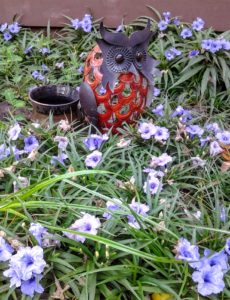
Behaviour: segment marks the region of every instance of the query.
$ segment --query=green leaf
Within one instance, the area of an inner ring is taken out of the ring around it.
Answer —
[[[207,88],[208,83],[210,74],[210,68],[207,68],[204,73],[202,78],[201,85],[201,97],[203,97],[205,92]]]

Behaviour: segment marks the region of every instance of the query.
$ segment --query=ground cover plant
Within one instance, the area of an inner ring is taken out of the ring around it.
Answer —
[[[70,124],[64,120],[55,124],[51,115],[48,122],[30,122],[25,118],[29,115],[28,90],[35,85],[51,83],[65,83],[77,88],[82,79],[82,70],[87,51],[92,48],[98,35],[98,22],[87,15],[81,20],[71,20],[64,30],[51,37],[49,27],[46,33],[35,33],[23,28],[17,22],[1,25],[0,68],[1,83],[0,162],[0,230],[0,299],[109,299],[230,299],[229,257],[230,253],[229,221],[230,166],[228,148],[230,144],[229,119],[229,33],[217,34],[211,29],[204,29],[204,21],[198,18],[191,24],[182,23],[167,12],[161,16],[151,8],[160,20],[152,20],[152,30],[157,32],[155,39],[150,43],[149,52],[158,62],[163,77],[156,79],[152,105],[133,128],[125,124],[119,135],[93,133],[90,125],[82,127],[78,124]],[[118,29],[130,33],[135,26],[143,27],[147,20],[143,16],[129,26],[120,25]],[[3,109],[11,105],[11,115],[3,113]]]

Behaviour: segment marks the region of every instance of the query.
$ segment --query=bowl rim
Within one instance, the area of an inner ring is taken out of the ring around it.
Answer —
[[[64,85],[45,85],[43,86],[37,86],[33,88],[29,91],[29,100],[33,103],[31,104],[35,104],[45,107],[61,107],[66,106],[70,105],[69,106],[80,100],[79,97],[79,93],[77,93],[78,97],[78,98],[73,100],[73,101],[67,103],[59,104],[44,104],[33,99],[31,95],[32,92],[36,89],[44,87],[53,87],[51,86],[58,87],[68,87],[70,86]],[[72,88],[70,87],[70,88],[74,90],[74,88]]]

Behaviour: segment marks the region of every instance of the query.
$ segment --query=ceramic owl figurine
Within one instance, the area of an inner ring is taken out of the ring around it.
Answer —
[[[84,78],[80,88],[80,102],[82,110],[90,122],[99,128],[103,133],[111,129],[113,133],[117,133],[117,128],[121,127],[124,122],[131,124],[135,122],[144,108],[150,104],[152,99],[152,91],[154,78],[159,72],[156,68],[158,62],[149,56],[147,52],[147,46],[153,34],[150,30],[150,21],[143,30],[134,32],[130,37],[120,32],[111,32],[107,31],[101,22],[100,29],[101,39],[97,39],[97,44],[88,55],[86,61],[84,71]]]

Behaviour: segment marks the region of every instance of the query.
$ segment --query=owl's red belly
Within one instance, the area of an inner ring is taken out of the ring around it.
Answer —
[[[133,123],[138,117],[145,106],[148,88],[146,79],[140,74],[136,76],[132,73],[122,73],[119,75],[113,93],[110,89],[108,84],[105,90],[102,87],[101,81],[103,76],[100,70],[103,60],[99,46],[97,45],[89,54],[86,61],[84,72],[84,79],[91,87],[94,93],[96,99],[99,123],[98,125],[103,132],[108,131],[111,127],[113,133],[117,133],[117,128],[122,127],[122,123],[126,122],[129,124]]]

